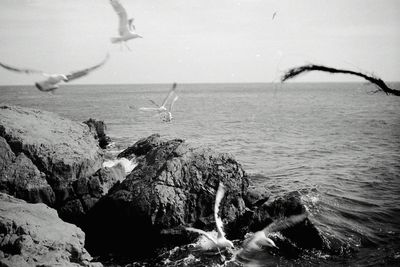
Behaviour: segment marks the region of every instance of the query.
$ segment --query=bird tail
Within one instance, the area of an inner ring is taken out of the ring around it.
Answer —
[[[111,43],[117,43],[122,41],[121,38],[117,37],[112,37],[111,39],[110,37]]]

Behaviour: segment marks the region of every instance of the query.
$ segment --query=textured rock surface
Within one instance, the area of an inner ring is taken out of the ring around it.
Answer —
[[[16,199],[0,192],[0,262],[2,266],[102,266],[98,263],[90,263],[91,257],[84,248],[84,243],[85,235],[78,227],[64,222],[59,219],[55,210],[48,207],[44,204],[29,204],[22,200]]]
[[[114,179],[115,173],[101,169],[103,158],[103,153],[92,134],[84,123],[77,123],[48,112],[14,106],[0,106],[0,149],[2,153],[0,157],[0,190],[7,193],[21,198],[29,202],[44,202],[57,209],[64,220],[78,224],[81,217],[102,195],[106,193],[113,183],[122,178]]]
[[[146,154],[138,161],[138,165],[124,181],[111,189],[108,195],[100,200],[90,212],[90,219],[85,229],[87,236],[88,247],[98,252],[103,252],[111,250],[130,253],[135,250],[138,254],[165,243],[179,243],[187,234],[180,226],[189,225],[208,230],[215,228],[213,213],[213,208],[216,190],[220,180],[226,185],[227,192],[222,202],[221,216],[226,224],[226,231],[229,236],[233,236],[236,232],[228,225],[244,214],[246,209],[243,198],[248,186],[248,181],[242,168],[230,155],[218,153],[206,148],[192,148],[181,140],[163,140],[154,135],[148,138],[150,144],[141,147],[150,147]],[[134,242],[146,238],[159,241],[157,243],[145,242]],[[144,138],[137,143],[145,144]],[[103,231],[106,226],[108,231]]]
[[[110,137],[106,135],[105,130],[106,132],[106,126],[104,122],[99,120],[100,121],[90,118],[89,120],[83,122],[88,125],[90,130],[93,134],[96,140],[97,139],[99,143],[99,146],[104,149],[105,147],[106,149],[107,145],[111,143],[111,139]]]
[[[4,138],[0,137],[0,192],[5,192],[16,197],[21,198],[33,203],[42,202],[51,205],[55,203],[55,196],[52,189],[45,179],[45,174],[39,171],[29,158],[26,157],[25,154],[21,153],[16,156]]]
[[[148,137],[144,138],[141,139],[131,146],[127,148],[118,155],[118,158],[125,157],[123,158],[131,159],[134,157],[138,157],[146,155],[150,150],[160,145],[166,141],[162,139],[161,139],[159,134],[153,134]]]

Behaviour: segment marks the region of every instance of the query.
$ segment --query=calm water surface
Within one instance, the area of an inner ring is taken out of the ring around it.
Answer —
[[[29,86],[0,87],[0,102],[47,110],[77,121],[83,121],[91,117],[105,121],[108,127],[108,134],[116,143],[117,149],[122,149],[141,138],[157,132],[166,137],[181,138],[194,145],[208,145],[219,151],[231,153],[242,165],[255,183],[268,185],[275,197],[293,191],[298,191],[311,213],[310,217],[326,237],[341,240],[350,247],[355,248],[355,252],[347,253],[344,245],[342,255],[312,253],[299,259],[286,259],[271,255],[265,263],[276,265],[349,265],[366,266],[387,265],[400,266],[400,98],[379,93],[371,94],[374,88],[360,83],[299,83],[286,85],[260,84],[178,84],[179,100],[174,104],[174,122],[164,123],[150,113],[139,112],[136,108],[152,106],[148,99],[161,103],[171,85],[78,85],[63,87],[54,94],[45,94]],[[394,87],[400,87],[398,82]]]

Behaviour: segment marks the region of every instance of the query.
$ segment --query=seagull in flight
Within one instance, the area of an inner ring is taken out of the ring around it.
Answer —
[[[100,67],[105,64],[109,57],[109,54],[107,54],[104,60],[98,64],[94,66],[84,69],[76,71],[73,71],[67,74],[50,74],[39,70],[24,68],[18,68],[7,65],[0,62],[0,66],[8,70],[21,73],[30,74],[40,74],[48,78],[44,79],[46,80],[40,81],[35,83],[35,86],[41,91],[48,92],[52,92],[59,88],[59,83],[64,82],[69,82],[75,79],[85,76],[94,70]]]
[[[250,238],[244,241],[243,248],[239,251],[238,255],[242,257],[245,255],[250,255],[253,253],[262,251],[263,247],[272,248],[278,248],[272,239],[268,238],[269,234],[283,230],[293,226],[304,221],[308,217],[308,213],[306,212],[299,215],[295,215],[275,221],[270,224],[262,230],[257,232]]]
[[[220,203],[223,197],[225,192],[225,188],[222,182],[220,182],[219,185],[216,195],[215,203],[214,208],[214,215],[217,229],[218,233],[217,238],[214,237],[210,234],[202,230],[194,228],[188,227],[184,228],[188,231],[190,231],[198,233],[205,236],[208,240],[209,239],[212,243],[211,247],[206,249],[213,249],[217,248],[218,250],[230,247],[230,249],[234,247],[233,243],[225,237],[225,234],[223,230],[223,223],[221,219],[218,215]]]
[[[112,37],[111,40],[112,43],[124,43],[127,48],[131,51],[129,47],[126,42],[131,39],[139,38],[143,38],[142,36],[136,33],[136,29],[133,23],[134,22],[134,18],[129,18],[125,9],[118,0],[110,0],[110,2],[113,8],[116,12],[119,18],[119,27],[118,31],[119,33],[119,37]]]
[[[144,111],[157,111],[160,116],[164,116],[164,121],[171,121],[172,119],[172,115],[171,111],[174,104],[178,98],[177,94],[173,100],[172,100],[170,104],[169,109],[165,108],[169,98],[174,94],[176,94],[175,92],[176,86],[177,88],[177,83],[173,83],[172,87],[160,107],[155,101],[151,100],[149,101],[152,103],[157,107],[145,107],[139,108],[139,110]]]

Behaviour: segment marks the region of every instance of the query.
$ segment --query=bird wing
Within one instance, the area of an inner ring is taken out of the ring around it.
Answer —
[[[0,62],[0,66],[8,70],[16,72],[21,72],[27,74],[40,74],[45,75],[47,74],[42,71],[33,69],[23,68],[18,68],[14,67],[1,63]]]
[[[159,106],[155,101],[150,99],[149,101],[156,106],[159,107]]]
[[[303,221],[308,217],[308,213],[307,212],[297,215],[293,215],[289,217],[274,221],[266,227],[263,230],[267,237],[268,233],[277,232],[291,227]]]
[[[218,233],[218,238],[226,236],[223,230],[223,223],[221,219],[218,215],[219,211],[219,207],[222,199],[224,196],[225,192],[225,188],[222,182],[220,182],[219,185],[216,195],[216,198],[214,208],[214,215],[216,223],[216,225]]]
[[[132,32],[136,31],[136,29],[134,23],[134,18],[131,18],[128,20],[128,24],[130,31],[134,31]]]
[[[177,95],[176,95],[173,100],[172,100],[169,108],[169,112],[172,112],[172,110],[174,103],[178,100],[179,96]]]
[[[173,83],[172,87],[169,92],[168,94],[162,103],[161,107],[162,105],[162,107],[164,106],[165,108],[166,103],[169,98],[174,92],[177,86],[177,83]]]
[[[109,58],[109,54],[107,54],[104,60],[98,64],[94,66],[81,70],[72,72],[66,75],[67,79],[66,83],[67,82],[68,82],[75,79],[79,78],[88,74],[92,71],[104,65]]]
[[[203,235],[217,245],[217,241],[208,233],[202,230],[190,227],[185,227],[186,230],[189,231],[195,232]]]
[[[144,111],[157,111],[160,109],[158,108],[154,108],[146,107],[142,107],[140,108],[139,109],[139,110]]]
[[[127,13],[125,9],[119,1],[120,0],[110,0],[110,2],[113,8],[116,12],[119,18],[119,33],[121,36],[128,32],[129,32],[128,26],[128,22]]]

